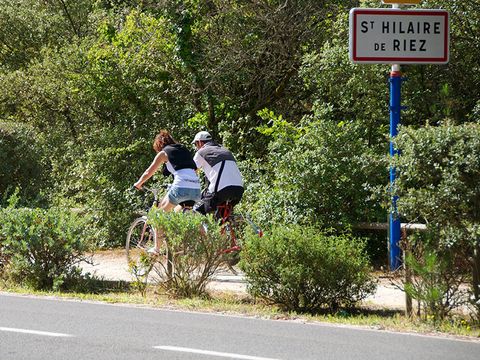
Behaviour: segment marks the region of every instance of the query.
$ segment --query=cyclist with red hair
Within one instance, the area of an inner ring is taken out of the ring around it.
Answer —
[[[137,189],[141,189],[144,183],[151,178],[161,165],[164,165],[163,172],[164,176],[173,175],[174,179],[172,184],[169,188],[167,193],[161,201],[159,207],[166,211],[170,211],[181,203],[188,201],[199,201],[201,195],[200,182],[196,172],[197,167],[189,150],[184,146],[176,142],[167,130],[161,130],[153,142],[153,148],[157,153],[153,161],[134,185]]]

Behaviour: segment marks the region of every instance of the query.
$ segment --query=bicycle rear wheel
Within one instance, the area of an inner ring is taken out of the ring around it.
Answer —
[[[225,223],[224,226],[225,235],[226,235],[229,243],[228,248],[224,250],[225,258],[225,262],[232,272],[235,272],[233,266],[237,265],[240,260],[240,252],[242,245],[242,241],[245,228],[245,221],[241,215],[236,215],[232,214]]]
[[[232,214],[228,219],[225,225],[225,232],[228,238],[230,243],[229,248],[225,250],[226,256],[226,261],[229,267],[235,266],[240,260],[240,251],[243,245],[243,241],[245,236],[246,231],[252,231],[258,235],[259,237],[263,236],[263,233],[259,227],[247,216],[240,214]]]

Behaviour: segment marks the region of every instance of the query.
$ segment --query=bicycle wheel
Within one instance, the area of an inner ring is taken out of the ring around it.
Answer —
[[[172,262],[167,245],[164,237],[159,237],[156,230],[147,223],[147,217],[143,216],[135,220],[128,231],[126,243],[126,253],[129,266],[134,266],[136,271],[141,275],[144,275],[155,267],[155,271],[159,273],[159,268],[168,273],[172,271]],[[155,248],[155,239],[157,239],[158,245],[158,253],[154,254],[149,254],[147,250]],[[157,264],[161,266],[154,266]]]
[[[151,226],[147,224],[147,218],[144,216],[136,219],[132,224],[127,234],[126,245],[126,250],[127,260],[136,253],[148,250],[150,248],[154,247],[155,243],[156,232]]]
[[[226,260],[227,264],[231,267],[237,264],[240,260],[240,251],[243,245],[243,241],[247,230],[257,234],[259,237],[263,236],[262,230],[247,216],[240,214],[232,214],[230,216],[225,224],[225,232],[229,240],[229,247],[225,251],[226,255]]]

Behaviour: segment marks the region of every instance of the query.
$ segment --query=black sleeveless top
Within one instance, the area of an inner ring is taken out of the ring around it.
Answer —
[[[188,168],[195,170],[198,169],[189,150],[184,146],[180,144],[172,144],[170,145],[166,145],[162,150],[167,154],[168,160],[174,169],[177,170]]]

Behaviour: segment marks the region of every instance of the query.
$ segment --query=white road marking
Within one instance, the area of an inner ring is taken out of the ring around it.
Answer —
[[[269,358],[253,356],[230,353],[212,351],[189,348],[172,346],[154,346],[155,349],[158,349],[170,351],[184,352],[200,354],[207,355],[222,357],[233,359],[257,360],[280,360],[278,359]]]
[[[26,329],[12,328],[4,327],[0,327],[0,331],[14,332],[18,333],[22,333],[29,334],[46,336],[57,337],[72,337],[73,335],[61,333],[50,332],[33,330]]]

